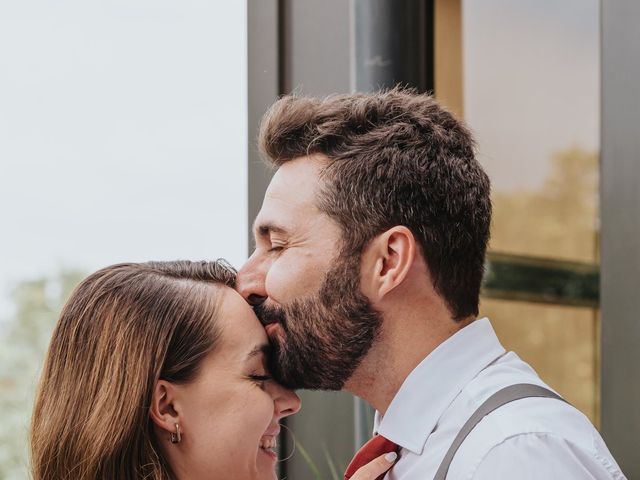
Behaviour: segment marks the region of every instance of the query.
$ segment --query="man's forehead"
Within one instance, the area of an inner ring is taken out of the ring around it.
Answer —
[[[292,190],[300,190],[309,191],[312,195],[318,187],[321,170],[326,166],[326,161],[325,157],[317,155],[299,157],[286,162],[280,166],[274,175],[267,190],[267,194],[272,193],[282,194]]]
[[[261,214],[277,214],[281,210],[313,209],[316,205],[316,195],[319,188],[320,173],[325,163],[324,161],[314,156],[300,157],[285,163],[276,171],[266,191]]]
[[[277,194],[271,195],[267,193],[265,196],[262,207],[254,221],[253,229],[255,234],[259,235],[276,234],[289,235],[306,220],[319,210],[313,201],[313,197],[307,198],[304,196],[287,195],[279,196]]]

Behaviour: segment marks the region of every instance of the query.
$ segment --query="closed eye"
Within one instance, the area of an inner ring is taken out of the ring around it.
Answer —
[[[253,374],[248,376],[250,380],[256,384],[259,387],[264,390],[265,388],[265,383],[271,380],[272,378],[271,376],[265,375],[259,375]]]

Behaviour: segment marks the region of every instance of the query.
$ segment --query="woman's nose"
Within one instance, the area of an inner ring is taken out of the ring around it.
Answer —
[[[287,417],[296,413],[301,409],[301,401],[298,395],[293,391],[276,384],[274,390],[274,394],[275,415],[279,418]]]

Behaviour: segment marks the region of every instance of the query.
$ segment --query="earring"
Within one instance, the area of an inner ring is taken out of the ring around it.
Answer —
[[[175,423],[175,433],[171,433],[170,436],[170,440],[172,444],[176,444],[181,442],[181,433],[180,429],[179,424]]]

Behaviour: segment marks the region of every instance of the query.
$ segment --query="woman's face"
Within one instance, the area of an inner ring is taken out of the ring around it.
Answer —
[[[299,411],[300,401],[296,394],[271,380],[265,366],[268,343],[267,335],[248,304],[233,290],[225,287],[217,320],[221,335],[214,352],[204,359],[195,380],[185,385],[173,385],[175,398],[174,407],[179,416],[182,439],[178,444],[164,443],[174,472],[181,478],[198,480],[223,478],[267,480],[275,478],[276,455],[273,450],[279,430],[279,419]]]

